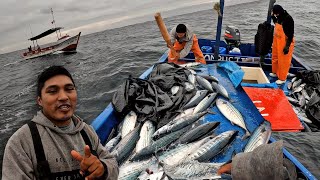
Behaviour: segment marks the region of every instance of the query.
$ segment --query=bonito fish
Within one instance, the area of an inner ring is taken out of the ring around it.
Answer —
[[[244,152],[250,152],[254,150],[254,149],[263,144],[269,143],[268,142],[269,140],[272,132],[270,123],[268,121],[264,121],[253,133],[248,142],[246,146],[245,147]]]
[[[220,98],[219,97],[216,101],[216,104],[220,112],[233,124],[235,124],[244,129],[246,132],[245,136],[242,138],[244,139],[250,136],[250,133],[246,127],[245,121],[244,121],[243,117],[239,111],[229,102]]]
[[[188,161],[190,162],[185,162],[180,164],[176,166],[164,166],[164,170],[168,177],[169,175],[170,179],[192,179],[196,180],[208,179],[212,180],[213,179],[219,179],[222,177],[218,175],[217,174],[217,170],[225,163],[201,163],[197,161]]]
[[[172,121],[160,128],[153,134],[153,138],[156,138],[164,134],[178,130],[182,128],[191,124],[196,121],[207,113],[208,112],[201,112],[199,113],[186,116],[183,117],[174,121]]]
[[[122,139],[124,137],[131,131],[135,128],[135,126],[137,119],[137,115],[134,111],[130,111],[125,117],[123,121],[122,127],[121,130],[121,135]]]
[[[200,162],[208,161],[214,157],[216,155],[225,147],[226,147],[236,135],[238,131],[226,131],[211,139],[200,147],[198,150],[189,155],[186,159],[186,161],[189,160],[197,160]]]
[[[155,131],[155,127],[153,123],[150,121],[145,121],[143,125],[140,132],[140,137],[138,142],[137,143],[136,148],[136,152],[138,152],[145,147],[149,146],[152,142],[152,136]]]

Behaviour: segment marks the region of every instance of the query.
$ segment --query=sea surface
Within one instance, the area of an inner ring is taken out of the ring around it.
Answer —
[[[148,21],[134,24],[128,22],[130,25],[82,36],[80,40],[77,53],[69,55],[60,54],[28,60],[23,60],[21,56],[22,50],[0,55],[0,158],[2,167],[3,152],[8,139],[15,131],[32,118],[39,109],[36,103],[36,77],[45,68],[52,65],[63,65],[72,72],[78,91],[78,104],[76,113],[88,123],[92,122],[105,108],[111,102],[113,94],[126,78],[130,75],[137,77],[153,64],[157,62],[160,57],[167,49],[155,21]],[[320,20],[320,1],[312,0],[293,1],[289,0],[280,0],[276,3],[281,4],[292,16],[295,21],[295,32],[296,44],[294,53],[314,69],[320,69],[320,32],[319,28]],[[226,25],[234,25],[240,29],[242,42],[253,42],[257,30],[258,24],[264,22],[266,18],[269,1],[261,0],[224,7],[223,33]],[[309,135],[305,133],[303,141],[298,141],[295,135],[279,135],[276,137],[285,139],[286,148],[293,154],[319,178],[320,174],[320,134],[314,133]],[[186,23],[192,26],[198,38],[215,38],[217,19],[217,13],[211,9],[214,4],[207,4],[207,10],[180,15],[179,10],[167,13],[171,15],[163,20],[169,29],[178,23]]]

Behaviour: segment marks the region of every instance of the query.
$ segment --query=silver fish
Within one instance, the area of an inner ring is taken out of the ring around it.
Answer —
[[[149,146],[152,142],[152,136],[155,131],[155,125],[150,121],[145,121],[141,129],[140,133],[140,137],[137,143],[135,151],[138,152],[145,147]]]
[[[201,65],[201,63],[197,62],[189,62],[191,63],[179,64],[179,66],[189,68],[187,67],[192,67]]]
[[[235,137],[238,131],[226,131],[211,139],[200,147],[198,150],[189,155],[186,159],[186,161],[191,160],[197,160],[200,162],[208,161],[211,159],[216,155],[225,147],[229,144],[231,140]]]
[[[298,115],[298,118],[303,121],[307,123],[312,124],[312,121],[303,115]]]
[[[216,92],[220,94],[226,98],[230,99],[229,95],[227,91],[221,84],[217,84],[216,82],[212,82],[211,86],[212,84],[212,86],[216,91]]]
[[[161,163],[172,166],[180,163],[184,161],[187,156],[195,151],[202,145],[207,142],[215,136],[213,135],[207,137],[193,143],[186,144],[182,144],[173,149],[169,150],[170,151],[165,152],[158,158]]]
[[[163,167],[158,164],[159,163],[155,163],[153,164],[146,169],[146,170],[141,172],[141,173],[137,178],[137,180],[164,180],[163,177],[167,175],[164,174]]]
[[[299,86],[293,89],[293,93],[297,93],[302,91],[303,90],[302,86]]]
[[[112,151],[111,154],[116,156],[117,161],[120,163],[127,157],[128,157],[135,147],[137,142],[139,138],[139,134],[141,127],[141,125],[138,125],[134,130],[130,132],[124,137],[121,140],[117,145]]]
[[[296,77],[296,75],[291,73],[288,73],[287,76],[287,78],[291,78]]]
[[[197,74],[195,70],[191,69],[187,69],[194,75],[196,75]]]
[[[197,81],[199,85],[206,89],[210,92],[214,92],[211,84],[209,81],[202,77],[197,75],[196,78]]]
[[[208,90],[198,90],[196,93],[183,108],[186,109],[190,108],[196,105],[205,97],[208,92]]]
[[[196,78],[194,74],[190,73],[188,76],[188,80],[191,84],[196,85]]]
[[[174,121],[171,121],[167,124],[158,129],[152,136],[154,138],[156,138],[164,134],[178,130],[191,124],[196,121],[207,113],[208,112],[201,112],[199,113],[193,114],[186,116],[183,117]]]
[[[292,84],[292,82],[288,82],[287,87],[290,91],[291,90],[293,82]]]
[[[184,85],[186,91],[189,92],[195,89],[195,86],[192,84],[188,82],[185,82]]]
[[[294,98],[290,97],[291,96],[286,96],[289,102],[294,105],[299,105],[299,101]]]
[[[142,161],[136,162],[132,162],[121,165],[119,169],[119,175],[118,180],[129,180],[136,179],[142,171],[144,171],[149,166],[154,163],[155,163],[155,158],[150,158],[150,159]]]
[[[195,108],[193,113],[195,114],[206,110],[213,102],[217,94],[218,93],[212,93],[208,94],[205,98],[203,98],[200,102]]]
[[[244,152],[250,152],[252,151],[259,146],[263,144],[267,144],[270,138],[272,132],[271,128],[271,124],[268,121],[264,121],[260,126],[256,128],[249,140],[246,146],[245,147]]]
[[[182,144],[190,142],[194,142],[193,141],[198,139],[210,132],[214,130],[220,123],[221,122],[210,122],[203,124],[191,129],[191,130],[186,133],[179,138],[176,143]]]
[[[124,137],[131,131],[135,128],[135,126],[137,119],[137,115],[134,111],[130,111],[125,117],[122,124],[121,132],[121,136],[122,138]]]
[[[299,86],[300,86],[301,82],[302,84],[302,79],[297,79],[299,80],[294,81],[292,87],[292,89],[294,89]]]
[[[142,159],[146,157],[147,157],[153,153],[155,153],[164,148],[177,139],[183,134],[191,128],[191,126],[187,126],[179,130],[166,135],[157,140],[152,142],[152,144],[144,148],[134,155],[131,159],[131,161],[134,161]]]
[[[171,89],[171,94],[174,95],[178,92],[180,87],[178,86],[173,86]]]
[[[121,134],[119,133],[116,137],[112,138],[105,146],[105,147],[108,151],[112,151],[114,147],[118,144],[121,138]]]
[[[187,109],[182,112],[171,121],[174,121],[183,117],[186,116],[193,114],[194,108],[191,108]]]
[[[250,133],[247,128],[244,120],[243,117],[239,111],[229,102],[220,98],[218,98],[216,102],[216,104],[220,112],[233,124],[235,124],[244,129],[246,132],[245,137],[244,135],[243,139],[250,136]]]
[[[219,80],[215,77],[212,75],[198,75],[206,79],[211,82],[213,81],[219,83]]]
[[[303,108],[306,104],[306,98],[301,94],[302,95],[298,94],[299,103],[300,107],[302,107]]]
[[[188,162],[184,162],[175,166],[164,166],[164,170],[168,177],[169,175],[170,179],[176,179],[183,180],[181,179],[187,180],[185,179],[192,180],[208,179],[212,180],[217,179],[221,179],[221,176],[217,175],[217,170],[225,163],[201,163],[197,161],[190,161]]]

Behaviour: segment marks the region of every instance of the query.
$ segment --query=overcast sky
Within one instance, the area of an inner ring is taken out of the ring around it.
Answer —
[[[27,39],[40,33],[54,26],[51,24],[52,18],[50,8],[53,8],[56,25],[65,27],[64,31],[70,35],[74,35],[81,31],[82,35],[113,28],[115,24],[119,24],[119,22],[130,22],[130,20],[139,18],[140,17],[149,17],[144,20],[152,20],[153,16],[150,15],[159,12],[169,11],[178,8],[191,7],[195,6],[199,7],[202,5],[207,8],[204,4],[215,2],[219,0],[134,0],[56,0],[52,1],[38,0],[0,0],[0,40],[0,54],[28,47],[30,44]],[[40,39],[39,44],[54,38],[53,35],[46,40]],[[239,0],[226,0],[229,1],[241,1]]]

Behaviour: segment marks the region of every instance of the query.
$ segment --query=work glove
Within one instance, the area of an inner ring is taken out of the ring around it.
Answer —
[[[285,55],[288,54],[290,45],[292,41],[293,40],[290,40],[286,39],[286,44],[283,50],[283,52]]]
[[[289,50],[289,46],[285,46],[283,50],[283,52],[285,55],[288,54]]]

